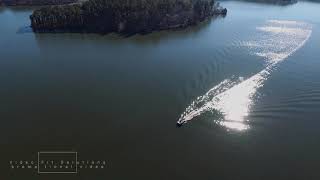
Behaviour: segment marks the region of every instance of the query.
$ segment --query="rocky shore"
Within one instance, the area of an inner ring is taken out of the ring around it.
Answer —
[[[79,0],[0,0],[0,5],[10,6],[31,5],[29,6],[38,5],[57,5],[73,3],[77,2]]]
[[[188,27],[186,26],[194,25],[213,16],[220,15],[226,15],[227,11],[212,0],[89,0],[82,3],[69,5],[45,7],[34,11],[30,17],[31,21],[31,26],[35,32],[82,32],[105,33],[113,32],[122,33],[146,33],[161,30]]]

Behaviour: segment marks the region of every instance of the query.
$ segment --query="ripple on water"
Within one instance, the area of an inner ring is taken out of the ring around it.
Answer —
[[[246,41],[235,43],[247,48],[248,48],[249,52],[257,56],[263,57],[266,63],[265,68],[256,74],[248,78],[236,77],[224,80],[219,84],[211,89],[204,95],[200,96],[189,105],[181,115],[178,121],[181,124],[191,121],[203,113],[210,111],[219,111],[223,116],[223,118],[213,119],[214,122],[229,129],[233,129],[242,131],[249,128],[248,117],[251,106],[252,107],[254,98],[258,89],[262,87],[275,68],[275,65],[289,57],[289,56],[302,47],[309,38],[312,31],[312,26],[305,22],[281,20],[270,20],[260,27],[256,27],[256,33],[253,39]],[[225,54],[224,48],[220,53]]]

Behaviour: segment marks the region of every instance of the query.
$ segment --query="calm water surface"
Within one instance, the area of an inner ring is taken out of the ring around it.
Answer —
[[[137,35],[126,38],[111,34],[104,36],[92,34],[33,34],[29,28],[29,16],[34,8],[0,8],[0,118],[2,123],[0,127],[1,179],[102,179],[255,179],[319,179],[320,157],[320,78],[320,13],[320,3],[302,2],[288,6],[277,6],[261,4],[228,1],[221,4],[229,9],[227,17],[213,20],[185,30],[157,32],[147,35]],[[106,159],[111,165],[104,171],[83,171],[76,175],[39,175],[32,171],[11,171],[7,161],[25,159],[36,159],[37,151],[78,151],[80,159]],[[182,128],[176,128],[176,121],[187,122]]]

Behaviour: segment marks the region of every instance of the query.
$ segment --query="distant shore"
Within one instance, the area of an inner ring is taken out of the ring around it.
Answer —
[[[297,0],[240,0],[238,1],[250,2],[259,3],[270,4],[283,6],[297,3],[299,1]]]

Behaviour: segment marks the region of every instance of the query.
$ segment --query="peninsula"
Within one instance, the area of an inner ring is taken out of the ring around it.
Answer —
[[[79,3],[66,5],[45,7],[34,11],[30,17],[32,30],[36,32],[79,32],[102,33],[106,33],[113,32],[129,34],[134,33],[146,33],[154,31],[179,28],[184,28],[201,22],[213,16],[226,15],[227,9],[221,7],[213,0],[90,0]]]

